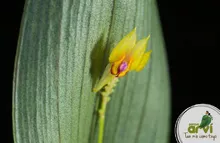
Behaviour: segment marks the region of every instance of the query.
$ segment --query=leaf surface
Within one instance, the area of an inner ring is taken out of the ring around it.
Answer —
[[[108,105],[106,119],[104,143],[164,143],[168,142],[170,107],[169,78],[167,66],[166,56],[157,9],[155,1],[147,0],[105,0],[101,1],[95,0],[82,0],[78,1],[70,0],[27,0],[24,9],[19,38],[15,63],[13,86],[13,123],[14,141],[17,143],[96,143],[97,135],[97,113],[98,97],[92,91],[92,87],[97,81],[106,65],[111,49],[129,32],[136,26],[137,30],[138,39],[142,39],[150,34],[149,47],[148,49],[152,49],[152,55],[148,65],[140,73],[131,72],[125,77],[121,79]]]

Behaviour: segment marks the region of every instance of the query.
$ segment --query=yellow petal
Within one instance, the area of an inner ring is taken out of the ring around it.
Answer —
[[[122,72],[117,76],[119,77],[123,77],[125,75],[127,75],[125,74],[129,71],[127,70],[126,70]]]
[[[150,34],[148,37],[137,42],[137,43],[133,49],[132,50],[130,54],[129,55],[129,56],[133,62],[132,63],[130,69],[131,70],[135,70],[138,66],[141,61],[143,54],[144,56],[145,49],[146,51],[148,40],[149,42]]]
[[[136,69],[137,72],[141,70],[142,70],[149,60],[150,56],[152,52],[152,50],[151,50],[147,52],[143,55],[143,56],[139,64]]]
[[[113,75],[117,75],[118,73],[118,68],[125,57],[124,55],[120,60],[113,63],[111,68],[111,72]]]
[[[119,60],[129,52],[130,52],[130,51],[134,46],[136,42],[136,28],[134,28],[131,32],[126,35],[116,46],[112,51],[109,58],[109,62],[111,63],[115,62]]]

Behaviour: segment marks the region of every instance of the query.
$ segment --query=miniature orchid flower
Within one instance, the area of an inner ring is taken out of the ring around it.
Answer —
[[[129,71],[141,71],[147,63],[150,57],[152,50],[149,50],[149,51],[145,53],[146,47],[147,49],[147,44],[150,37],[150,35],[147,37],[137,42],[136,41],[136,28],[134,28],[131,32],[126,35],[116,46],[112,51],[109,57],[109,63],[107,66],[101,79],[93,90],[95,92],[99,91],[100,89],[113,79],[125,76]]]

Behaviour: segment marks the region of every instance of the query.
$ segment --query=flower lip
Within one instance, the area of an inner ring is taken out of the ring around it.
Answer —
[[[123,61],[118,65],[113,64],[111,68],[111,74],[117,76],[115,77],[119,77],[119,74],[127,70],[129,65],[128,64],[126,61]],[[113,70],[116,68],[118,70]]]
[[[120,73],[127,69],[128,65],[127,62],[123,61],[120,65],[118,69],[118,73]]]

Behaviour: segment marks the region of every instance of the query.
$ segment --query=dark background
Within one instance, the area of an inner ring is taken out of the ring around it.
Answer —
[[[209,0],[183,0],[185,1],[158,0],[158,3],[167,51],[169,64],[172,89],[172,127],[171,142],[176,143],[174,132],[173,132],[176,120],[183,110],[193,105],[202,103],[211,104],[220,109],[219,86],[219,81],[217,78],[219,63],[219,58],[220,56],[217,51],[217,48],[220,48],[219,41],[217,43],[217,34],[219,34],[219,21],[220,15],[219,4],[217,1]]]
[[[172,87],[172,111],[171,142],[176,143],[173,131],[176,120],[183,110],[194,104],[205,103],[211,104],[219,108],[220,108],[219,92],[218,88],[219,82],[217,78],[217,69],[219,66],[218,59],[219,55],[216,48],[220,48],[219,41],[217,44],[217,37],[219,24],[218,20],[219,18],[218,11],[219,5],[217,1],[207,0],[202,0],[198,1],[194,0],[177,1],[165,0],[157,0],[159,8],[166,46],[170,71],[170,75]],[[3,36],[3,47],[6,52],[2,53],[3,57],[5,56],[3,66],[7,68],[6,74],[11,78],[6,80],[3,87],[6,85],[7,93],[2,96],[3,110],[6,114],[6,116],[0,116],[6,120],[7,126],[5,131],[6,135],[6,143],[12,143],[13,139],[12,134],[11,108],[12,104],[12,82],[14,59],[19,31],[20,23],[23,10],[24,0],[19,1],[14,1],[11,10],[7,9],[2,12],[4,20],[1,22],[4,33]],[[7,5],[2,4],[0,8],[4,9]]]

